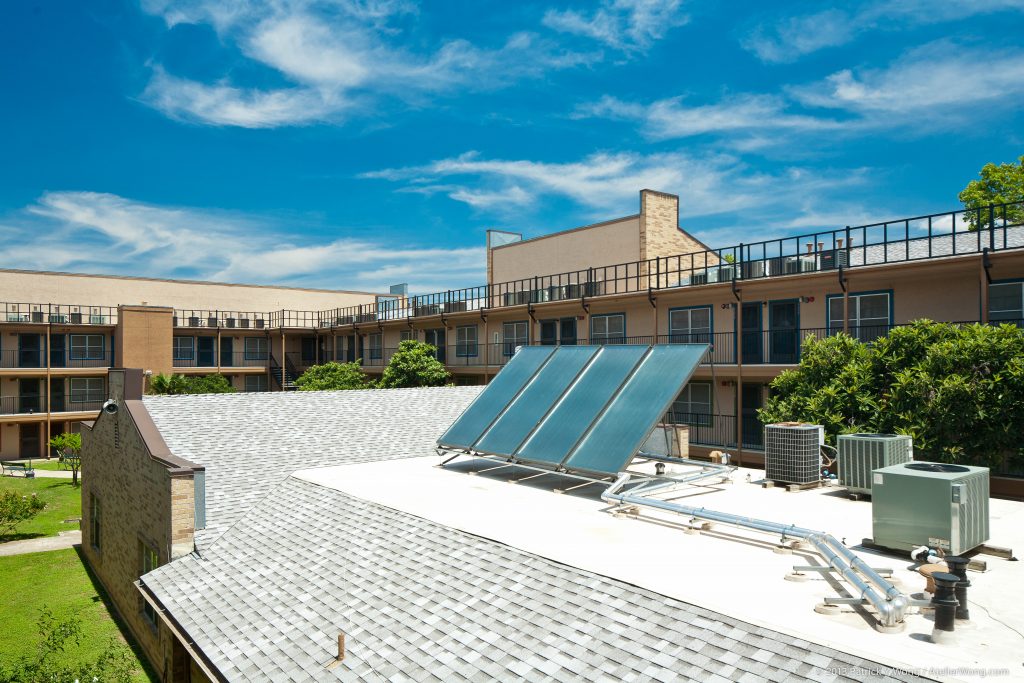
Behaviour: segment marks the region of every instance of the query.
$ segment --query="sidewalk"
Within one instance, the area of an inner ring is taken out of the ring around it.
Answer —
[[[81,544],[81,530],[59,532],[59,536],[51,536],[25,540],[0,543],[0,557],[69,548]]]

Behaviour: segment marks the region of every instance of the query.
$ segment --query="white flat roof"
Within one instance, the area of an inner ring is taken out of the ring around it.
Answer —
[[[953,642],[931,644],[932,617],[913,608],[902,633],[884,634],[872,629],[873,618],[847,607],[838,615],[817,614],[813,608],[827,596],[846,595],[814,572],[803,583],[783,580],[795,565],[822,564],[813,552],[776,553],[779,538],[722,525],[694,535],[677,526],[687,519],[645,508],[639,517],[609,514],[610,506],[599,499],[604,486],[596,483],[561,495],[553,491],[579,483],[549,474],[512,484],[508,480],[526,478],[535,472],[509,466],[494,470],[496,462],[464,459],[440,469],[437,457],[373,462],[302,470],[293,476],[574,567],[598,573],[761,626],[925,676],[945,680],[974,680],[998,674],[1021,677],[1024,647],[1024,573],[1021,563],[986,556],[988,571],[970,574],[970,623],[957,622]],[[853,546],[872,536],[870,501],[850,501],[840,489],[830,487],[798,492],[761,488],[758,470],[739,469],[730,483],[695,486],[677,493],[681,503],[825,531]],[[1020,549],[1024,544],[1024,503],[991,500],[991,544]],[[890,568],[906,594],[923,593],[925,579],[911,569],[911,559],[855,549],[872,567]]]

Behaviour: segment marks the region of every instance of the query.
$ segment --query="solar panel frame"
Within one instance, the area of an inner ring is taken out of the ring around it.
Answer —
[[[586,433],[561,463],[563,468],[604,475],[616,475],[625,468],[692,376],[708,348],[707,344],[670,344],[653,346],[626,381],[621,384],[609,399],[604,409],[592,422]],[[686,368],[685,375],[678,375],[673,371],[681,367]]]
[[[558,347],[552,346],[527,346],[518,350],[484,390],[437,441],[439,447],[470,450],[483,435],[550,359]]]
[[[488,454],[512,456],[534,431],[545,422],[552,409],[572,386],[580,375],[600,353],[600,346],[560,346],[554,353],[483,433],[473,446],[474,450]]]

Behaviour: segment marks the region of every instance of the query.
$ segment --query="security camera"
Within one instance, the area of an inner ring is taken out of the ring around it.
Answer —
[[[117,402],[112,399],[109,399],[103,404],[102,409],[105,413],[112,415],[117,413],[119,409]]]

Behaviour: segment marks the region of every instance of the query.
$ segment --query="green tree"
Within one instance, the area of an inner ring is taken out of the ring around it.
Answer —
[[[20,657],[12,666],[0,666],[0,683],[52,683],[58,681],[101,681],[105,683],[130,683],[135,668],[130,650],[112,638],[105,649],[92,661],[75,661],[73,650],[82,642],[83,631],[80,619],[76,616],[57,618],[49,609],[43,608],[37,623],[39,641],[33,654]]]
[[[437,386],[443,386],[449,383],[451,378],[444,366],[435,356],[437,350],[435,346],[414,340],[401,341],[398,349],[391,358],[378,384],[379,388],[395,388]]]
[[[980,172],[980,179],[970,181],[959,195],[959,199],[967,210],[966,218],[972,231],[989,224],[989,204],[1008,204],[1016,202],[1013,206],[995,207],[993,216],[998,226],[1004,218],[1008,224],[1024,224],[1024,156],[1020,156],[1017,164],[1002,164],[998,166],[993,163],[986,164]]]
[[[176,395],[185,394],[232,393],[236,390],[225,376],[217,374],[202,376],[186,376],[179,374],[159,374],[152,377],[150,384],[150,391],[155,394],[171,394]]]
[[[842,334],[830,338],[805,342],[799,368],[783,373],[772,382],[772,395],[758,415],[764,423],[797,420],[823,424],[831,439],[835,434],[861,431],[910,434],[916,452],[931,460],[1000,467],[1006,463],[1015,468],[1024,466],[1024,447],[1019,428],[1024,422],[1024,330],[1012,325],[995,326],[980,324],[960,326],[923,320],[894,330],[868,345]]]
[[[312,366],[294,381],[299,390],[307,391],[364,389],[370,386],[368,378],[361,369],[359,361],[357,361],[348,363],[330,362]]]
[[[45,507],[45,503],[37,498],[34,493],[30,496],[24,496],[12,490],[0,491],[0,539],[13,533],[20,524],[34,517]]]
[[[80,466],[80,457],[82,446],[81,434],[73,433],[63,433],[53,437],[48,441],[48,445],[57,451],[60,461],[72,470],[73,474],[72,481],[73,486],[78,486],[78,474]]]

